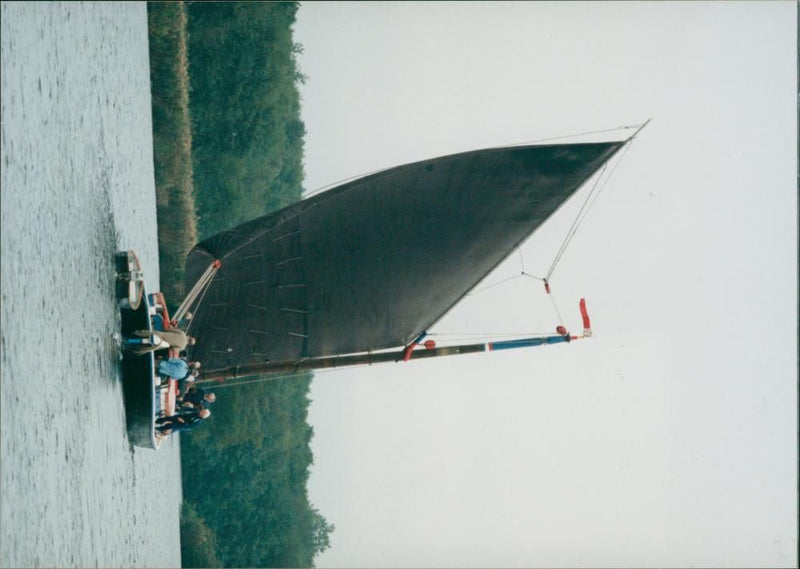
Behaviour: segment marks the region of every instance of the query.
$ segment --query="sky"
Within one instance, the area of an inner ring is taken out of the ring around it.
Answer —
[[[298,62],[307,79],[301,90],[307,191],[374,170],[451,153],[652,122],[637,136],[598,198],[550,280],[559,311],[572,333],[580,333],[579,298],[587,298],[595,336],[574,344],[317,373],[311,389],[314,463],[309,484],[310,500],[335,527],[330,549],[315,559],[318,567],[708,567],[797,566],[798,299],[797,294],[797,10],[795,2],[302,3],[293,32],[305,49]],[[552,331],[559,320],[539,282],[522,277],[468,297],[431,330],[463,333]],[[522,271],[544,275],[586,194],[579,193],[482,284],[495,284]],[[627,138],[632,129],[602,134],[610,139]]]

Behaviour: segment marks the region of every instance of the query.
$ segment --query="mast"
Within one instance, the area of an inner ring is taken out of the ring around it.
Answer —
[[[403,349],[385,352],[341,355],[292,361],[258,363],[235,366],[202,374],[204,378],[196,383],[203,383],[283,373],[296,373],[321,369],[330,369],[360,365],[369,365],[390,362],[400,362],[415,359],[423,359],[455,355],[461,355],[492,351],[496,351],[563,343],[589,336],[585,330],[582,336],[573,336],[562,334],[503,341],[459,345],[412,350],[416,342]]]

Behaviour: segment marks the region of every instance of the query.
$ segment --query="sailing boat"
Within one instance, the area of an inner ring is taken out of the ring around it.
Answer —
[[[561,327],[552,335],[499,342],[442,347],[423,341],[427,331],[520,245],[644,128],[640,124],[633,136],[623,141],[512,146],[465,152],[399,166],[352,180],[275,212],[247,222],[198,243],[187,256],[185,276],[189,294],[173,316],[179,322],[190,309],[194,313],[187,330],[198,342],[188,348],[188,358],[202,363],[202,381],[283,374],[287,372],[412,359],[567,342],[577,338]],[[585,336],[591,333],[585,304],[581,302]]]
[[[178,312],[194,309],[189,332],[198,339],[188,356],[203,363],[203,379],[211,380],[390,361],[566,341],[574,338],[563,330],[555,336],[500,344],[415,350],[427,330],[524,241],[633,137],[625,141],[502,147],[455,154],[396,167],[357,179],[202,241],[189,253],[186,263],[186,288],[198,285]],[[585,325],[589,319],[582,304]]]

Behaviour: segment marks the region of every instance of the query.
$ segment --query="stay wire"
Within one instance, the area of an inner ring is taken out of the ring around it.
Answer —
[[[554,258],[554,259],[546,275],[545,279],[549,281],[558,263],[559,263],[576,232],[585,217],[584,212],[588,212],[587,207],[593,195],[594,195],[605,172],[607,167],[606,163],[595,180],[592,188],[583,203]]]
[[[642,124],[630,125],[622,125],[618,127],[584,132],[561,136],[544,138],[520,143],[513,144],[507,146],[521,146],[530,144],[534,144],[542,142],[547,142],[566,139],[605,133],[624,130],[639,129],[647,123]]]
[[[492,284],[470,292],[465,296],[473,296],[511,281],[519,278],[524,277],[532,278],[538,280],[544,280],[539,277],[523,272],[523,273],[508,277],[502,280]]]
[[[591,209],[596,202],[599,196],[605,188],[632,145],[635,134],[625,146],[618,160],[615,161],[608,174],[604,179],[604,175],[608,167],[608,163],[605,164],[576,217],[548,271],[545,279],[549,281],[557,265],[560,261],[572,240]],[[643,128],[648,123],[644,123],[639,129]]]
[[[532,337],[539,337],[551,335],[551,332],[535,331],[500,332],[496,331],[488,332],[457,332],[441,331],[439,332],[432,332],[428,333],[428,337],[435,338],[443,338],[447,340],[451,338],[455,340],[467,340],[472,338],[483,341],[489,341],[494,338],[502,339],[507,338]]]
[[[558,308],[555,298],[552,293],[553,292],[549,292],[548,297],[550,298],[555,311],[558,318],[559,324],[564,325],[564,321],[562,316]]]
[[[641,129],[646,123],[632,125],[622,125],[615,128],[610,128],[583,132],[566,135],[545,138],[528,141],[490,147],[495,149],[515,147],[567,139],[619,131],[634,129]],[[303,199],[314,196],[322,192],[342,184],[379,173],[391,169],[391,167],[380,168],[364,173],[359,174],[330,183],[324,185],[303,195]]]

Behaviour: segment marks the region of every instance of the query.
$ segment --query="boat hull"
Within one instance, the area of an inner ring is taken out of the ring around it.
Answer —
[[[167,385],[162,386],[160,377],[155,371],[155,359],[153,353],[137,355],[132,350],[123,350],[121,362],[122,380],[128,437],[131,444],[140,447],[158,450],[163,438],[156,433],[155,424],[156,418],[174,409],[177,382],[171,379]],[[117,288],[121,317],[121,333],[123,338],[132,337],[137,330],[153,330],[153,297],[147,294],[145,282],[140,278],[134,283],[130,276],[142,272],[133,252],[125,252],[117,255],[116,262],[117,274],[124,277],[118,279]]]

